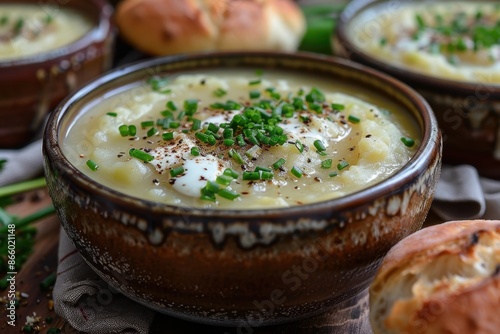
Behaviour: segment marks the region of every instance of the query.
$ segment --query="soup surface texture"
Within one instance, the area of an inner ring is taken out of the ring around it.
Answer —
[[[278,208],[322,201],[346,195],[374,185],[393,174],[409,161],[419,143],[420,135],[412,118],[386,101],[380,101],[383,108],[345,93],[346,89],[364,95],[352,87],[328,79],[282,72],[242,70],[186,74],[161,78],[155,77],[148,81],[94,102],[69,129],[63,144],[63,150],[73,164],[88,176],[102,184],[129,195],[157,202],[187,207],[240,209]]]
[[[0,61],[4,61],[13,60],[45,53],[73,43],[80,38],[91,29],[91,22],[81,15],[70,9],[40,5],[18,4],[0,4]]]
[[[491,2],[471,1],[448,1],[438,2],[425,1],[423,2],[400,2],[396,5],[376,5],[369,8],[355,18],[350,25],[351,38],[358,48],[386,63],[405,68],[436,77],[460,81],[500,84],[500,5]]]

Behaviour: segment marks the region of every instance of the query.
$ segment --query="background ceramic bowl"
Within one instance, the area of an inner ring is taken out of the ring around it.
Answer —
[[[89,18],[93,25],[92,29],[81,38],[73,43],[58,49],[35,55],[11,60],[0,60],[0,117],[4,120],[0,124],[0,148],[18,147],[28,142],[41,127],[45,117],[62,99],[86,82],[94,78],[111,67],[114,30],[111,24],[112,6],[104,0],[74,0],[72,1],[52,1],[48,2],[56,11],[58,6],[72,8]],[[35,0],[18,0],[15,5],[32,4],[38,5],[43,2]],[[9,0],[0,0],[0,5],[14,2]]]
[[[160,312],[199,322],[240,326],[280,323],[323,312],[365,290],[369,285],[382,258],[392,245],[420,228],[429,209],[440,170],[441,140],[436,121],[427,103],[411,89],[389,77],[358,65],[334,58],[300,54],[260,53],[223,53],[155,59],[116,70],[91,83],[64,101],[50,116],[44,139],[45,171],[50,194],[64,228],[86,261],[105,280],[129,297]],[[313,204],[279,209],[251,210],[216,210],[177,207],[137,199],[118,193],[91,180],[75,168],[63,154],[60,144],[67,132],[92,102],[104,95],[111,96],[121,87],[146,80],[153,75],[175,74],[190,70],[243,68],[255,69],[278,69],[316,75],[357,87],[361,96],[376,96],[393,101],[415,119],[420,129],[422,143],[411,160],[399,172],[377,185],[345,197]]]
[[[380,17],[375,19],[370,28],[377,29],[377,24],[384,24],[386,18],[390,16],[393,11],[406,3],[417,3],[426,1],[416,1],[404,0],[395,2],[387,0],[354,0],[345,9],[339,19],[334,36],[334,48],[335,54],[364,64],[387,73],[408,84],[421,93],[430,104],[436,116],[443,135],[443,162],[453,164],[469,164],[475,166],[482,175],[493,178],[500,179],[500,84],[461,82],[433,77],[420,73],[419,69],[410,70],[394,66],[386,62],[376,59],[356,46],[352,38],[354,28],[351,24],[355,18],[378,5],[386,6],[387,10],[379,10]],[[439,0],[443,2],[452,2],[455,0]],[[496,1],[486,1],[484,2],[499,3]]]

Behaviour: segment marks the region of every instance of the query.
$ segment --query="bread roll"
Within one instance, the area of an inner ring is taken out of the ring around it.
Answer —
[[[295,51],[305,30],[305,20],[299,7],[291,0],[125,0],[118,5],[115,20],[122,36],[131,44],[143,52],[153,55],[164,55],[204,51],[225,50],[274,50]]]
[[[500,334],[500,221],[477,220],[450,222],[426,228],[404,239],[390,250],[383,262],[370,289],[370,321],[375,334],[387,333],[424,334]]]

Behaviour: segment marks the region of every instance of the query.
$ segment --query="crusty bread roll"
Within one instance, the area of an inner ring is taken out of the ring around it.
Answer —
[[[375,334],[389,333],[410,334],[500,334],[500,221],[477,220],[450,222],[426,228],[404,239],[390,250],[383,262],[370,289],[370,321]]]
[[[163,55],[204,51],[225,50],[274,50],[295,51],[305,30],[305,20],[299,7],[291,0],[125,0],[117,6],[115,20],[121,34],[128,42],[140,50],[152,55]]]

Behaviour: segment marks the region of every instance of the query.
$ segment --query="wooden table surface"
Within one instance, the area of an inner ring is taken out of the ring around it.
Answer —
[[[56,314],[51,306],[51,291],[41,291],[40,282],[51,273],[57,271],[57,251],[60,225],[57,217],[53,215],[36,223],[37,233],[34,252],[16,276],[16,289],[27,298],[21,298],[21,303],[16,312],[18,319],[16,328],[6,324],[7,315],[4,307],[0,312],[0,333],[20,333],[27,317],[36,314],[39,318],[40,333],[46,333],[51,328],[58,328],[63,333],[78,333]],[[268,334],[287,333],[364,334],[371,334],[368,318],[368,296],[366,292],[353,300],[342,305],[338,309],[306,320],[279,326],[247,329],[225,328],[195,324],[162,315],[156,315],[150,333],[182,334],[195,333],[218,334]],[[9,212],[21,216],[25,216],[50,204],[50,199],[45,189],[25,194],[19,202],[7,208]],[[427,220],[426,225],[439,222],[437,218],[431,215]],[[8,291],[2,291],[0,297],[5,298]],[[50,324],[45,319],[52,320]]]

